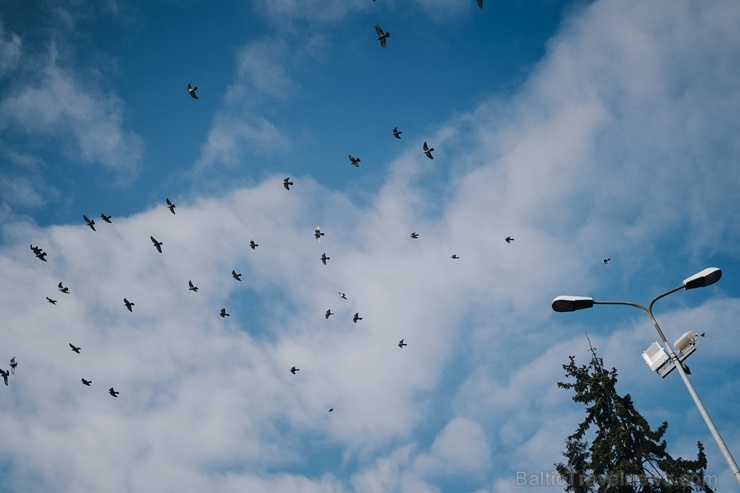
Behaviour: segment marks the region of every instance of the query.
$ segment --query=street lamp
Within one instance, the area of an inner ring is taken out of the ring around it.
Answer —
[[[706,409],[697,394],[687,375],[681,360],[670,345],[653,314],[653,307],[656,301],[682,289],[686,290],[709,286],[720,280],[723,272],[718,268],[711,267],[685,279],[681,285],[654,298],[646,308],[636,303],[624,301],[597,301],[590,297],[574,296],[557,296],[552,303],[553,310],[557,312],[570,312],[593,307],[598,304],[611,305],[625,305],[637,308],[646,314],[650,319],[669,354],[669,360],[679,373],[705,422],[728,464],[736,480],[740,483],[740,470],[711,419]]]

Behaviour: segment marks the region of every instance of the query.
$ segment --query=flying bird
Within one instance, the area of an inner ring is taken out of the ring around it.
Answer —
[[[255,240],[251,240],[249,244],[250,248],[254,250],[260,245],[258,244],[257,244],[253,241]]]
[[[296,373],[297,372],[301,370],[299,369],[294,366],[292,368],[291,366],[290,372],[295,375]]]
[[[327,254],[323,253],[321,257],[321,261],[322,261],[324,265],[326,265],[326,261],[330,259],[331,258],[325,255]]]
[[[102,212],[100,217],[104,220],[104,221],[108,223],[112,223],[112,221],[110,220],[112,216],[108,215],[106,215],[103,213]]]
[[[36,256],[38,258],[43,261],[48,261],[44,258],[47,254],[40,248],[31,244],[30,247]]]
[[[454,254],[450,256],[452,257],[450,258],[455,259],[460,259],[460,257],[456,254]]]
[[[116,392],[112,386],[109,390],[109,394],[114,397],[117,397],[120,392],[117,391]]]
[[[72,351],[78,354],[80,354],[81,347],[74,346],[73,344],[69,343],[69,345]]]
[[[175,214],[175,204],[171,202],[169,198],[166,198],[166,202],[167,206],[170,210],[172,214]]]
[[[322,236],[326,235],[320,231],[320,227],[318,225],[315,230],[315,239],[320,242]]]
[[[359,317],[359,312],[358,312],[354,314],[353,318],[353,322],[356,323],[357,323],[358,320],[362,320],[362,317]]]
[[[4,370],[0,369],[0,377],[1,375],[3,379],[6,386],[8,385],[8,380],[9,372]]]
[[[95,226],[94,227],[95,223],[94,220],[89,219],[86,215],[83,214],[83,217],[87,225],[94,231],[96,231]]]
[[[378,39],[380,43],[383,48],[386,46],[386,41],[390,36],[390,32],[384,32],[381,27],[377,24],[375,26],[376,33],[378,34]]]
[[[10,370],[13,375],[17,366],[16,356],[13,356],[10,361]]]
[[[399,131],[397,126],[393,130],[393,134],[395,138],[400,139],[401,139],[401,137],[402,131]]]
[[[90,386],[92,382],[91,380],[87,380],[83,378],[82,377],[81,381],[84,385],[89,386]]]
[[[353,164],[355,167],[359,167],[359,162],[360,164],[361,160],[362,159],[358,158],[353,157],[351,154],[348,156],[352,166]]]
[[[334,314],[330,309],[327,309],[325,313],[325,318],[328,319],[329,317],[330,316]]]
[[[434,159],[432,153],[434,150],[434,148],[430,148],[427,143],[426,140],[423,144],[423,151],[426,156],[430,159]]]
[[[333,412],[334,408],[330,408],[328,412]]]
[[[192,98],[197,99],[198,99],[196,92],[198,88],[196,87],[198,86],[194,87],[189,83],[188,84],[188,92]]]
[[[609,263],[611,259],[609,258],[604,258],[603,261],[604,264],[609,264]]]
[[[150,238],[153,244],[159,253],[162,253],[162,247],[163,243],[158,241],[152,236],[150,236]]]
[[[52,299],[48,297],[46,297],[47,301],[50,303],[55,305],[57,302],[57,300]]]
[[[415,232],[412,232],[410,236],[410,237],[414,239],[418,239],[419,238],[419,234]]]
[[[341,292],[338,292],[340,296],[341,299],[347,300],[345,293]]]
[[[404,347],[408,345],[404,342],[404,339],[401,339],[398,344],[399,348],[403,348]]]
[[[241,275],[243,274],[238,273],[237,274],[235,270],[232,270],[232,276],[235,280],[240,281],[241,281]]]
[[[191,280],[188,281],[189,285],[189,290],[196,292],[198,291],[198,287],[197,287],[193,284]]]
[[[126,307],[131,313],[132,311],[132,306],[134,306],[136,305],[125,298],[123,300]]]
[[[226,316],[230,316],[231,315],[227,313],[225,308],[222,308],[220,311],[220,316],[225,319]]]
[[[290,190],[290,186],[294,185],[293,184],[292,180],[291,182],[288,176],[287,178],[284,179],[283,184],[283,185],[286,190]]]
[[[512,243],[510,242],[514,241],[514,238],[510,236],[507,236],[505,239],[505,241],[508,243]]]
[[[68,294],[69,292],[69,288],[64,286],[62,282],[59,282],[58,287],[59,291],[63,293]]]
[[[47,261],[45,257],[46,257],[47,253],[46,252],[42,252],[38,254],[37,253],[36,257],[45,262]]]

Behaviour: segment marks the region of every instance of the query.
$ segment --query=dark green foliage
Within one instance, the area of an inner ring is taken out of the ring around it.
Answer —
[[[563,366],[567,377],[575,381],[564,383],[558,381],[558,387],[574,391],[573,401],[586,405],[586,418],[566,441],[566,450],[562,453],[568,460],[567,464],[559,463],[555,467],[567,485],[565,490],[577,493],[605,492],[626,493],[650,492],[657,493],[690,493],[696,491],[709,493],[713,491],[705,482],[706,457],[702,443],[697,442],[698,452],[696,460],[673,459],[666,450],[667,443],[662,439],[669,425],[665,421],[654,431],[642,415],[635,409],[630,394],[620,396],[616,390],[617,374],[616,369],[606,370],[593,347],[590,365],[576,366],[574,356],[569,356],[570,363]],[[590,431],[590,447],[585,435]]]

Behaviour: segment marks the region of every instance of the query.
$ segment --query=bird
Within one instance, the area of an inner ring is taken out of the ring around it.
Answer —
[[[334,314],[330,309],[327,309],[325,313],[325,318],[328,319],[329,317],[330,316]]]
[[[704,332],[700,334],[700,337],[705,337],[705,332]]]
[[[188,281],[189,285],[189,290],[196,292],[198,291],[198,287],[197,287],[193,284],[191,280]]]
[[[508,243],[512,243],[510,242],[514,241],[514,238],[510,236],[507,236],[505,239],[505,241]]]
[[[44,256],[48,255],[40,248],[31,244],[30,243],[30,247],[36,256],[38,258],[43,261],[47,261]]]
[[[295,375],[296,373],[297,372],[301,370],[299,369],[294,366],[292,368],[291,366],[290,372]]]
[[[3,379],[6,386],[8,385],[8,380],[9,372],[4,370],[0,369],[0,377],[1,375]]]
[[[353,157],[351,154],[348,156],[352,166],[353,164],[355,167],[359,167],[359,162],[360,164],[361,160],[362,159],[358,158]]]
[[[333,412],[334,408],[330,408],[328,412]]]
[[[362,317],[359,317],[359,312],[358,312],[354,314],[353,318],[353,322],[356,323],[357,323],[358,320],[362,320]]]
[[[17,366],[16,356],[13,356],[10,361],[10,370],[13,375]]]
[[[171,202],[169,198],[166,198],[166,202],[167,206],[170,210],[172,214],[175,214],[175,204]]]
[[[609,258],[604,258],[602,262],[605,264],[609,264],[609,263],[611,259]]]
[[[72,351],[78,354],[80,354],[81,348],[82,347],[78,347],[70,343],[69,344],[69,345]]]
[[[126,307],[131,313],[132,311],[132,306],[134,306],[136,305],[132,302],[131,302],[125,298],[123,300]]]
[[[383,48],[386,47],[386,41],[390,36],[390,32],[384,32],[381,27],[377,24],[375,26],[376,33],[378,34],[378,39],[380,43]]]
[[[84,385],[89,386],[90,386],[92,382],[91,380],[87,380],[83,378],[82,377],[81,381]]]
[[[419,234],[415,232],[412,232],[410,236],[410,237],[414,239],[418,239],[419,238]]]
[[[456,254],[454,254],[450,256],[452,257],[450,258],[455,259],[460,259],[460,257]]]
[[[317,226],[314,233],[315,239],[319,242],[321,241],[321,237],[325,235],[325,234],[320,231],[320,227],[318,226]]]
[[[45,257],[46,257],[47,253],[48,252],[41,252],[41,253],[36,255],[39,259],[45,262],[47,261]]]
[[[42,251],[42,249],[36,246],[33,246],[31,243],[30,245],[30,249],[35,253],[33,254],[39,255]]]
[[[69,288],[64,286],[62,282],[59,282],[58,287],[59,291],[63,293],[68,294],[69,292]]]
[[[112,223],[110,215],[106,215],[103,213],[102,212],[100,216],[105,222],[110,223]]]
[[[483,0],[477,0],[477,3],[480,9],[484,8],[483,7]]]
[[[226,316],[230,316],[231,315],[227,313],[225,308],[222,308],[220,311],[220,316],[225,319]]]
[[[150,236],[150,238],[153,244],[159,253],[162,253],[162,248],[163,242],[160,242],[156,240],[153,236]]]
[[[255,240],[251,240],[249,244],[250,248],[254,250],[260,245],[258,244],[257,244],[253,241]]]
[[[286,190],[290,190],[290,186],[293,185],[293,182],[289,180],[291,179],[288,177],[284,179],[283,184],[283,185]]]
[[[432,153],[434,150],[434,148],[430,148],[427,143],[426,140],[423,144],[423,151],[426,156],[430,159],[434,159]]]
[[[339,293],[341,299],[347,300],[346,294],[342,292],[338,292],[338,295]]]
[[[188,92],[192,98],[197,99],[198,99],[196,92],[198,88],[196,87],[198,86],[194,87],[189,83],[188,84]]]
[[[46,297],[47,301],[50,303],[55,305],[57,302],[57,300],[52,299],[48,297]]]
[[[321,257],[321,261],[322,261],[324,265],[326,265],[326,261],[330,259],[331,258],[325,255],[327,254],[323,253]]]
[[[96,231],[95,226],[94,227],[95,224],[94,220],[89,219],[86,215],[83,214],[83,217],[86,222],[87,225],[94,231]]]
[[[398,344],[399,348],[403,348],[404,347],[408,345],[404,342],[404,339],[401,339]]]
[[[398,139],[402,139],[401,138],[402,131],[400,131],[399,132],[398,127],[394,127],[393,132],[394,137]]]
[[[109,390],[109,394],[114,397],[117,397],[120,392],[117,391],[116,392],[112,386]]]
[[[240,281],[241,281],[241,275],[243,274],[238,273],[237,274],[235,270],[232,270],[232,276],[235,280]]]

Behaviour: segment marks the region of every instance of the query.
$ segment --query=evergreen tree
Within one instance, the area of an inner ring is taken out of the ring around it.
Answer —
[[[662,439],[669,424],[664,421],[657,430],[653,430],[642,415],[635,409],[630,395],[619,396],[616,389],[617,375],[616,369],[606,370],[603,366],[603,360],[597,357],[595,348],[591,347],[592,357],[589,365],[577,366],[572,355],[569,364],[563,366],[567,377],[576,381],[566,383],[558,382],[558,387],[574,391],[573,400],[586,406],[587,417],[566,440],[566,448],[563,454],[567,459],[567,464],[558,463],[555,468],[567,485],[565,489],[576,493],[608,492],[623,493],[689,493],[695,491],[710,493],[714,491],[705,483],[705,470],[707,463],[702,442],[697,442],[698,452],[696,460],[673,459],[666,450],[667,443]],[[590,429],[591,438],[590,446],[585,436]]]

